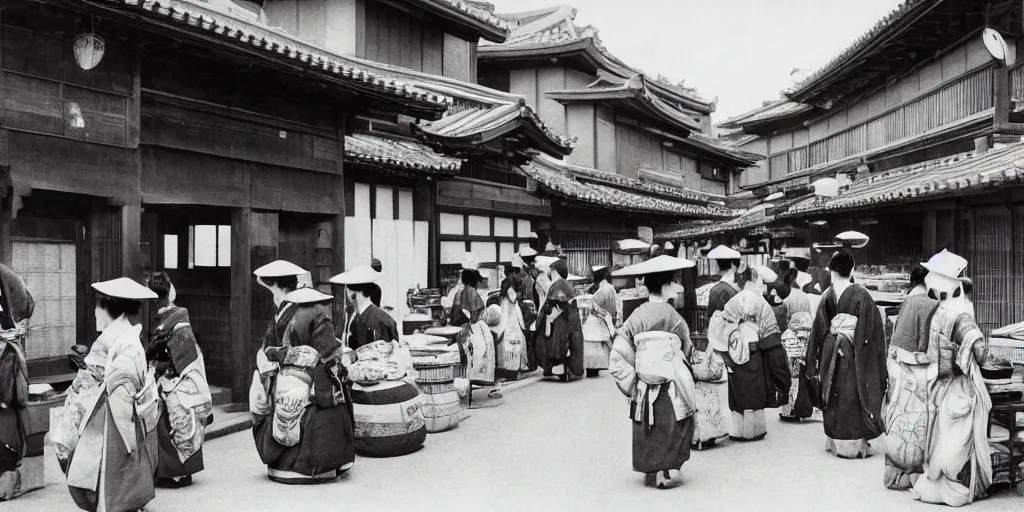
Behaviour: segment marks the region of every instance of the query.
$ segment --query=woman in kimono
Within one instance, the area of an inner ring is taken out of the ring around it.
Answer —
[[[155,497],[153,476],[157,468],[157,432],[159,417],[159,398],[153,372],[147,369],[145,353],[140,338],[142,325],[132,325],[127,317],[139,314],[141,301],[157,298],[151,290],[128,278],[120,278],[91,285],[97,291],[95,314],[97,327],[101,332],[86,358],[88,362],[103,364],[103,378],[99,383],[73,383],[68,403],[80,397],[84,410],[80,434],[65,467],[69,491],[77,506],[86,511],[126,512],[140,510]],[[94,350],[107,353],[101,362],[91,358]]]
[[[634,470],[645,475],[645,485],[663,490],[682,484],[681,467],[689,459],[695,424],[693,416],[695,410],[694,381],[688,362],[694,349],[686,322],[667,301],[677,295],[680,287],[673,279],[675,271],[694,266],[693,262],[669,256],[660,257],[616,271],[615,276],[644,276],[644,284],[650,293],[648,302],[640,305],[626,320],[615,339],[610,370],[620,391],[628,397],[630,405],[629,416],[632,423],[632,461]],[[658,342],[648,344],[651,336],[667,339],[671,345],[664,356],[643,354]],[[661,361],[663,380],[662,384],[650,384],[650,359]]]
[[[719,245],[710,251],[707,256],[709,260],[716,261],[720,274],[720,279],[710,291],[708,301],[707,314],[709,319],[717,311],[721,311],[729,300],[740,291],[735,284],[735,275],[740,266],[741,256],[739,252],[723,245]]]
[[[886,347],[884,327],[880,313],[867,290],[851,282],[851,274],[855,264],[854,258],[846,251],[838,251],[830,259],[831,285],[824,294],[815,317],[808,343],[806,356],[808,377],[818,381],[819,391],[815,404],[823,411],[824,429],[827,437],[826,450],[842,458],[859,458],[871,456],[869,441],[878,437],[884,431],[881,408],[886,386]]]
[[[212,416],[212,399],[206,376],[204,359],[190,324],[187,310],[174,304],[176,293],[167,273],[157,272],[149,279],[149,286],[157,295],[158,319],[146,357],[156,369],[157,381],[163,405],[158,430],[159,453],[156,485],[162,487],[176,488],[191,485],[193,475],[204,469],[202,451],[205,428]]]
[[[783,301],[787,309],[790,319],[794,315],[802,312],[813,316],[813,311],[807,293],[802,290],[798,282],[799,272],[796,268],[790,268],[785,273],[783,277],[783,282],[788,290],[788,295]]]
[[[568,275],[568,270],[564,260],[556,260],[551,266],[553,277],[558,277],[549,288],[547,300],[537,320],[536,344],[539,362],[544,371],[543,376],[558,376],[562,382],[567,382],[584,376],[584,343],[580,314],[575,302],[575,290],[565,279]]]
[[[500,320],[494,330],[497,334],[497,361],[496,378],[500,380],[517,380],[522,372],[529,371],[529,355],[527,351],[526,336],[528,326],[519,302],[520,297],[519,292],[522,283],[518,273],[513,272],[502,281],[499,294]]]
[[[279,259],[256,270],[259,284],[271,292],[277,313],[256,356],[257,369],[250,392],[250,406],[253,417],[253,435],[260,458],[267,467],[271,481],[288,484],[313,484],[333,481],[354,465],[354,428],[350,381],[342,362],[342,344],[336,339],[330,306],[333,297],[309,288],[298,288],[298,276],[307,273],[303,268]]]
[[[607,266],[594,267],[594,284],[596,288],[592,296],[592,309],[582,329],[584,337],[584,364],[588,377],[594,377],[598,375],[600,370],[608,369],[611,347],[615,333],[615,322],[618,317],[617,296],[615,290],[610,281],[611,271]]]
[[[938,301],[929,297],[925,281],[926,270],[919,266],[912,271],[910,279],[910,290],[900,309],[889,345],[886,363],[888,383],[882,409],[883,419],[886,431],[885,445],[886,451],[886,463],[884,481],[887,488],[897,490],[908,490],[922,473],[927,442],[928,412],[929,406],[927,370],[929,366],[928,347],[933,316],[940,305]]]
[[[781,334],[774,312],[765,299],[762,275],[771,275],[770,269],[760,267],[742,269],[737,275],[737,284],[743,289],[726,304],[719,322],[713,318],[709,330],[709,340],[724,357],[730,371],[728,380],[729,406],[732,413],[732,430],[730,438],[737,441],[754,441],[763,439],[766,435],[765,408],[779,407],[788,403],[791,378],[787,354],[781,340]]]
[[[24,337],[28,328],[28,322],[34,311],[34,301],[21,278],[5,265],[0,264],[0,328],[5,332],[0,341],[0,501],[13,498],[15,493],[25,489],[21,484],[21,474],[17,469],[27,449],[27,438],[25,434],[28,396],[27,361],[25,354]]]

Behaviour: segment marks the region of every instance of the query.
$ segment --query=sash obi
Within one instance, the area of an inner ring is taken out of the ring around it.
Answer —
[[[136,416],[143,426],[143,431],[148,434],[153,432],[157,429],[160,413],[158,388],[155,379],[155,370],[151,369],[146,373],[145,380],[145,385],[133,398]]]
[[[308,346],[290,347],[277,377],[274,392],[273,438],[283,446],[289,447],[296,446],[301,439],[301,418],[305,410],[312,402],[313,374],[320,359],[318,351]]]
[[[672,333],[655,331],[651,331],[635,335],[634,340],[636,347],[636,354],[635,365],[637,374],[640,380],[649,385],[660,385],[674,380],[676,375],[674,360],[682,342],[679,337]]]
[[[838,366],[837,362],[839,357],[846,355],[852,357],[853,354],[843,354],[841,349],[844,338],[848,345],[852,347],[858,320],[856,316],[842,313],[835,316],[832,321],[829,334],[826,338],[822,349],[820,378],[821,382],[821,388],[822,410],[826,408],[830,400],[836,370]]]

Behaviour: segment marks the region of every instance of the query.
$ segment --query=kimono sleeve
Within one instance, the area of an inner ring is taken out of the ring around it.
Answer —
[[[610,373],[616,381],[616,385],[625,396],[632,398],[636,388],[636,380],[635,359],[636,353],[633,341],[634,334],[633,329],[633,322],[626,321],[615,338],[610,356]]]
[[[321,357],[325,359],[330,357],[341,345],[335,337],[334,325],[332,320],[329,315],[319,313],[313,321],[310,330],[310,336],[309,345],[318,351]]]
[[[690,338],[690,334],[688,326],[684,320],[681,317],[676,319],[676,323],[673,329],[673,333],[682,341],[681,348],[684,358],[684,360],[688,362],[692,360],[692,356],[695,348]]]
[[[808,340],[805,357],[806,367],[806,374],[808,378],[816,378],[818,374],[822,347],[827,336],[829,335],[831,319],[834,315],[831,310],[831,306],[833,302],[831,291],[827,291],[819,303],[814,319]]]
[[[175,329],[166,345],[176,372],[180,375],[184,372],[186,368],[198,359],[198,349],[194,334],[191,327],[184,327],[179,329]]]
[[[880,413],[887,386],[887,370],[886,361],[887,351],[884,327],[879,310],[866,291],[863,291],[855,309],[858,319],[854,339],[855,347],[859,349],[859,353],[855,351],[858,381],[862,405],[866,410],[878,415],[874,419],[880,431],[882,427]]]

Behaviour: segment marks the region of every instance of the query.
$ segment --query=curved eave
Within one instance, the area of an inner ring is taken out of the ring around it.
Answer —
[[[527,120],[518,118],[489,129],[475,133],[463,135],[450,135],[433,132],[426,128],[413,125],[414,132],[421,138],[435,147],[441,148],[447,153],[468,151],[472,152],[478,150],[501,151],[500,143],[505,139],[520,136],[529,141],[529,146],[551,156],[558,158],[571,154],[573,147],[564,145],[548,137],[546,133],[533,123]],[[496,143],[498,147],[488,147]]]
[[[551,65],[552,60],[569,63],[572,68],[592,73],[604,67],[603,57],[590,38],[552,43],[541,43],[519,44],[506,46],[498,45],[480,46],[477,51],[477,57],[479,61],[486,63],[518,64],[523,65]]]
[[[648,82],[649,86],[657,91],[659,95],[666,96],[672,100],[678,102],[683,106],[699,113],[709,115],[716,111],[717,107],[714,103],[701,101],[691,97],[684,95],[673,89],[657,82]]]
[[[676,111],[657,98],[645,98],[643,91],[635,90],[625,87],[575,91],[551,91],[546,93],[547,97],[562,104],[583,103],[605,103],[622,107],[663,123],[671,127],[680,129],[688,134],[693,131],[700,131],[701,127],[697,122]]]
[[[678,142],[690,145],[691,147],[716,156],[722,163],[738,167],[749,167],[753,165],[757,162],[765,158],[757,154],[735,149],[725,148],[711,142],[701,140],[692,135]]]
[[[501,19],[485,11],[475,9],[471,12],[472,7],[466,6],[462,1],[430,0],[407,0],[405,1],[435,16],[449,20],[460,27],[465,31],[477,35],[481,38],[496,43],[504,43],[512,32]],[[476,17],[472,12],[480,12]]]
[[[85,4],[135,22],[139,22],[189,36],[208,47],[211,42],[223,45],[237,52],[289,67],[297,72],[311,75],[335,85],[348,92],[370,97],[404,113],[427,119],[438,119],[451,104],[451,99],[395,80],[379,76],[368,71],[362,60],[336,55],[282,32],[217,11],[202,6],[192,1],[176,0],[162,0],[158,3],[135,0],[97,0],[93,2],[71,2],[79,5]]]

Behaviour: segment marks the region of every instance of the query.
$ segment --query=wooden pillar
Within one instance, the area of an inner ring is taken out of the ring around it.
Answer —
[[[15,193],[13,187],[6,186],[2,191],[3,195],[0,201],[0,263],[10,267],[13,263],[13,250],[12,237],[13,221],[15,217]],[[0,173],[9,175],[9,168],[0,168]],[[1,177],[0,184],[6,182]]]
[[[937,253],[937,216],[935,211],[929,211],[924,213],[923,224],[923,241],[922,246],[925,254],[921,256],[925,256]]]
[[[332,276],[346,271],[345,250],[345,216],[348,209],[346,202],[346,193],[348,187],[344,164],[345,144],[345,139],[349,125],[346,112],[341,112],[336,116],[337,122],[337,149],[336,171],[339,176],[338,185],[333,192],[336,196],[336,202],[339,206],[341,212],[330,219],[332,229]],[[344,332],[347,322],[345,288],[334,285],[332,290],[335,297],[332,308],[335,335],[339,339],[344,340]],[[361,44],[357,42],[357,47]]]

